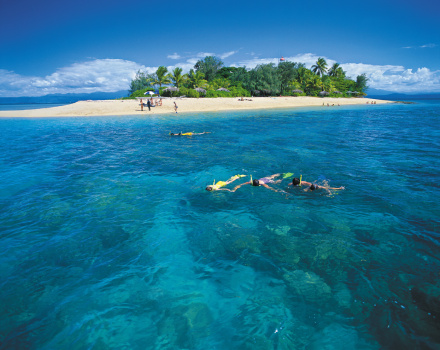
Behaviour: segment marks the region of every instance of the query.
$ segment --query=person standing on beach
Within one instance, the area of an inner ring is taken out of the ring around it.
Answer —
[[[151,111],[151,104],[150,100],[147,99],[147,106],[149,111]]]
[[[177,111],[178,107],[175,101],[174,103],[174,108],[176,113],[179,113]]]
[[[141,98],[140,101],[141,111],[143,111],[143,101]]]

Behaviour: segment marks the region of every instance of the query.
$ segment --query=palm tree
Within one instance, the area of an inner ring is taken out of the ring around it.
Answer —
[[[175,87],[179,88],[179,85],[183,83],[184,83],[187,78],[187,75],[182,75],[182,68],[178,67],[176,67],[172,72],[172,73],[170,76],[171,79]]]
[[[311,67],[313,72],[318,75],[321,76],[322,76],[326,73],[327,69],[327,63],[324,58],[319,57],[316,63],[316,64]]]
[[[367,78],[365,73],[361,75],[359,75],[357,76],[356,81],[356,87],[360,92],[364,92],[368,87],[367,83],[369,79],[370,78]]]
[[[166,67],[162,66],[159,66],[156,72],[156,77],[153,79],[152,84],[157,85],[161,88],[163,84],[167,84],[171,83],[170,79],[170,75],[168,74],[168,70]]]
[[[339,63],[334,63],[330,69],[328,73],[328,75],[336,78],[343,78],[345,77],[345,73],[342,68],[343,67],[340,67]]]
[[[205,74],[200,71],[193,72],[195,71],[192,68],[189,72],[188,76],[191,82],[192,87],[194,88],[201,87],[199,88],[206,86],[207,81],[203,78],[205,78]]]
[[[337,75],[337,71],[339,67],[340,69],[340,67],[339,63],[334,63],[328,72],[328,75],[334,77],[338,76]]]

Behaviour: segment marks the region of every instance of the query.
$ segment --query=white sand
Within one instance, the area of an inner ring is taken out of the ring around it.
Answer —
[[[30,110],[8,111],[0,111],[0,117],[49,117],[94,116],[152,115],[174,113],[174,102],[178,103],[178,113],[213,111],[242,110],[284,108],[314,106],[322,106],[322,103],[336,106],[366,104],[375,100],[377,104],[390,103],[394,101],[378,100],[366,98],[330,98],[308,97],[258,97],[251,100],[239,101],[239,98],[202,98],[198,99],[188,98],[163,98],[163,106],[152,107],[150,112],[146,106],[142,112],[139,100],[110,100],[88,101],[81,101],[68,105],[56,107]]]

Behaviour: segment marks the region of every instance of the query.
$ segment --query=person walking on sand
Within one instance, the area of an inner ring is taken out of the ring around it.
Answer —
[[[141,98],[140,101],[141,111],[143,111],[143,101]]]
[[[174,104],[175,113],[179,113],[177,111],[178,107],[175,101]]]
[[[150,100],[147,99],[147,106],[149,111],[151,111],[151,104]]]

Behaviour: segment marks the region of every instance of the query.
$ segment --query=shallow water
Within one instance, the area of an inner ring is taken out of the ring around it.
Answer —
[[[61,106],[66,105],[64,104],[55,104],[51,103],[51,104],[38,103],[36,104],[0,104],[0,111],[4,111],[23,110],[38,109],[45,108],[49,108]]]
[[[424,349],[440,347],[439,272],[439,199],[440,101],[423,101],[414,105],[384,105],[218,113],[185,114],[151,117],[0,119],[2,133],[0,163],[0,282],[0,349]],[[288,179],[273,187],[286,190],[288,194],[276,193],[261,187],[242,186],[236,193],[221,191],[210,193],[204,190],[206,185],[241,173],[257,178],[280,172],[292,172],[304,180],[346,189],[330,193],[288,188]],[[168,132],[211,131],[195,137],[169,137]]]

